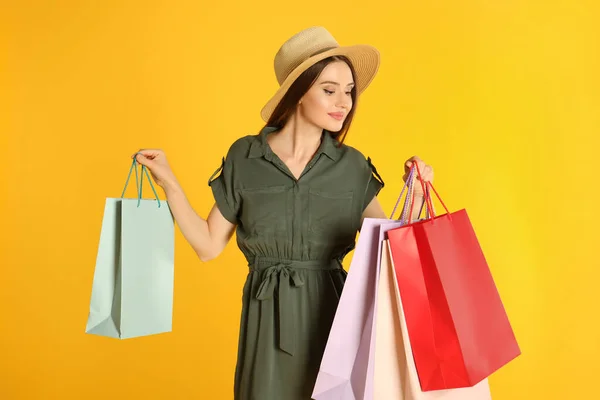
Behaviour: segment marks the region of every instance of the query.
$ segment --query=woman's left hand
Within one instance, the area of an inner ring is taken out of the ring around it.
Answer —
[[[423,186],[428,182],[432,183],[434,178],[434,174],[433,167],[427,164],[417,156],[415,156],[408,159],[405,163],[405,168],[404,166],[405,173],[403,177],[404,183],[408,178],[409,174],[414,162],[416,162],[422,178],[424,185],[422,186],[419,180],[419,175],[416,169],[414,172],[414,178],[416,178],[414,184],[414,191],[415,197],[424,197]]]

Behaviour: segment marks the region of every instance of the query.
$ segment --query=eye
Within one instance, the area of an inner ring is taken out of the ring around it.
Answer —
[[[351,95],[352,92],[346,92],[347,95]]]
[[[332,91],[330,91],[326,89],[324,89],[324,92],[328,94],[329,95],[335,93]]]

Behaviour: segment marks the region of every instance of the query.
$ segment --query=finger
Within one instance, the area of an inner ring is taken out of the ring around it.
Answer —
[[[144,155],[145,152],[147,155],[148,150],[142,149],[140,149],[134,153],[131,157],[131,158],[135,158],[136,156],[140,154]]]
[[[161,150],[157,149],[141,149],[135,154],[141,154],[145,157],[148,158],[153,159],[160,155],[161,154]]]
[[[431,166],[427,165],[426,165],[424,169],[424,171],[422,171],[422,177],[424,182],[431,182],[433,179],[433,170]]]
[[[425,168],[426,170],[426,174],[427,178],[426,180],[427,182],[431,182],[433,179],[434,174],[433,172],[433,168],[430,166],[428,164]]]
[[[154,162],[153,161],[142,154],[141,153],[137,153],[135,156],[136,161],[142,165],[151,168],[154,164]]]
[[[405,164],[405,169],[410,169],[412,166],[414,161],[415,162],[422,162],[422,160],[417,156],[413,156],[407,160]],[[422,164],[419,164],[419,168],[421,165]]]
[[[423,177],[425,171],[425,167],[426,165],[423,161],[419,161],[415,160],[417,168],[417,177],[419,178]]]

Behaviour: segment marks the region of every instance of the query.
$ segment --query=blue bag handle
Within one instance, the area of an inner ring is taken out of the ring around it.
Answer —
[[[134,156],[133,162],[131,166],[121,197],[122,198],[124,197],[131,175],[135,168],[136,185],[138,196],[138,208],[141,201],[142,195],[143,175],[138,179],[137,165],[137,161]],[[159,207],[161,206],[161,203],[147,170],[146,166],[142,165],[141,176],[144,172],[148,180],[153,191]],[[139,152],[135,155],[140,154]]]

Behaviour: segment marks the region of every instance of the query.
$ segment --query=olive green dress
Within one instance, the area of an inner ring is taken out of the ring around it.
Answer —
[[[344,256],[353,249],[363,210],[384,185],[371,162],[351,146],[341,145],[325,130],[318,150],[297,180],[268,144],[265,137],[278,129],[266,126],[259,134],[242,137],[233,143],[221,165],[209,180],[218,208],[226,219],[236,224],[237,244],[248,262],[249,270],[243,290],[237,364],[235,373],[234,400],[306,400],[310,399],[346,275],[341,265]]]

